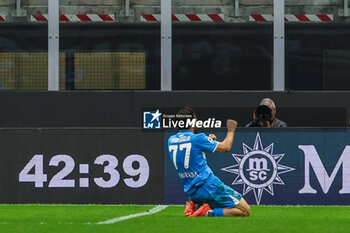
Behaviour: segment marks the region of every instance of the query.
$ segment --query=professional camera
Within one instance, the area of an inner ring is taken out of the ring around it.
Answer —
[[[264,105],[260,105],[256,109],[255,108],[256,126],[260,127],[262,126],[266,126],[267,122],[270,122],[271,124],[272,112],[271,110],[268,106]]]

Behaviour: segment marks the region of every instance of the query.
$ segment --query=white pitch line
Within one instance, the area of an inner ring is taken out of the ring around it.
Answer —
[[[145,212],[142,212],[135,214],[119,217],[112,219],[96,223],[99,224],[111,224],[122,221],[129,219],[138,217],[142,216],[149,215],[159,212],[164,209],[168,207],[169,206],[163,205],[159,205]]]

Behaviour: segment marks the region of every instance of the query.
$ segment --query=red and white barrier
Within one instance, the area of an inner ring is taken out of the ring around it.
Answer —
[[[6,21],[6,16],[4,15],[0,15],[0,21]]]
[[[224,21],[224,15],[222,14],[173,14],[172,17],[172,21],[183,22],[220,22]],[[160,14],[142,14],[141,17],[141,21],[144,22],[159,22],[161,17]]]
[[[115,22],[116,20],[113,14],[61,14],[59,20],[62,22]],[[172,21],[177,22],[224,22],[224,14],[172,14]],[[285,22],[333,22],[334,20],[333,15],[321,14],[289,14],[285,15]],[[249,21],[254,22],[271,22],[275,19],[272,14],[250,14],[249,17]],[[141,14],[141,22],[159,22],[161,17],[160,14]],[[44,22],[48,21],[48,14],[32,14],[31,17],[31,21],[36,22]],[[6,17],[4,15],[0,15],[0,21],[6,21]]]
[[[60,15],[59,20],[62,22],[113,22],[115,21],[114,16],[113,14],[64,14]],[[44,22],[48,21],[48,15],[46,14],[35,14],[31,15],[31,21],[36,22]]]
[[[288,14],[286,15],[285,16],[285,21],[288,22],[332,22],[335,20],[334,19],[333,15],[321,14]],[[249,18],[249,21],[260,22],[270,22],[274,20],[274,16],[271,14],[251,14]]]

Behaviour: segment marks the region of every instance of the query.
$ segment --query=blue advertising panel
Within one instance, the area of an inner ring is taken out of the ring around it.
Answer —
[[[242,194],[249,204],[258,205],[350,205],[350,130],[345,129],[253,129],[237,129],[231,151],[226,153],[207,153],[206,157],[209,165],[213,171],[223,182]],[[166,131],[165,136],[165,204],[183,204],[187,199],[168,153],[167,139],[177,131]],[[226,134],[225,128],[215,130],[200,130],[206,134],[214,133],[220,142],[224,139]]]

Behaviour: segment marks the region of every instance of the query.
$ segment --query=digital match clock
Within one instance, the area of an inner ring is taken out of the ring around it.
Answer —
[[[48,181],[47,174],[44,173],[44,156],[41,154],[35,154],[20,172],[19,175],[19,182],[33,182],[36,188],[43,188],[45,182],[48,182],[48,188],[73,188],[75,187],[88,188],[90,184],[90,179],[98,186],[106,189],[115,187],[120,182],[120,174],[117,168],[119,162],[116,156],[108,154],[104,154],[97,157],[92,165],[84,163],[78,164],[80,176],[78,180],[65,178],[74,170],[76,166],[75,160],[71,156],[62,154],[53,156],[49,161],[49,166],[58,167],[62,162],[65,166]],[[128,187],[135,188],[139,188],[145,185],[149,178],[150,170],[148,161],[143,155],[133,154],[128,156],[123,160],[122,169],[129,177],[122,180]],[[103,173],[101,176],[89,178],[90,166],[103,166]],[[107,179],[102,176],[104,174],[108,174],[109,175]],[[132,165],[135,163],[137,164],[136,168]]]

